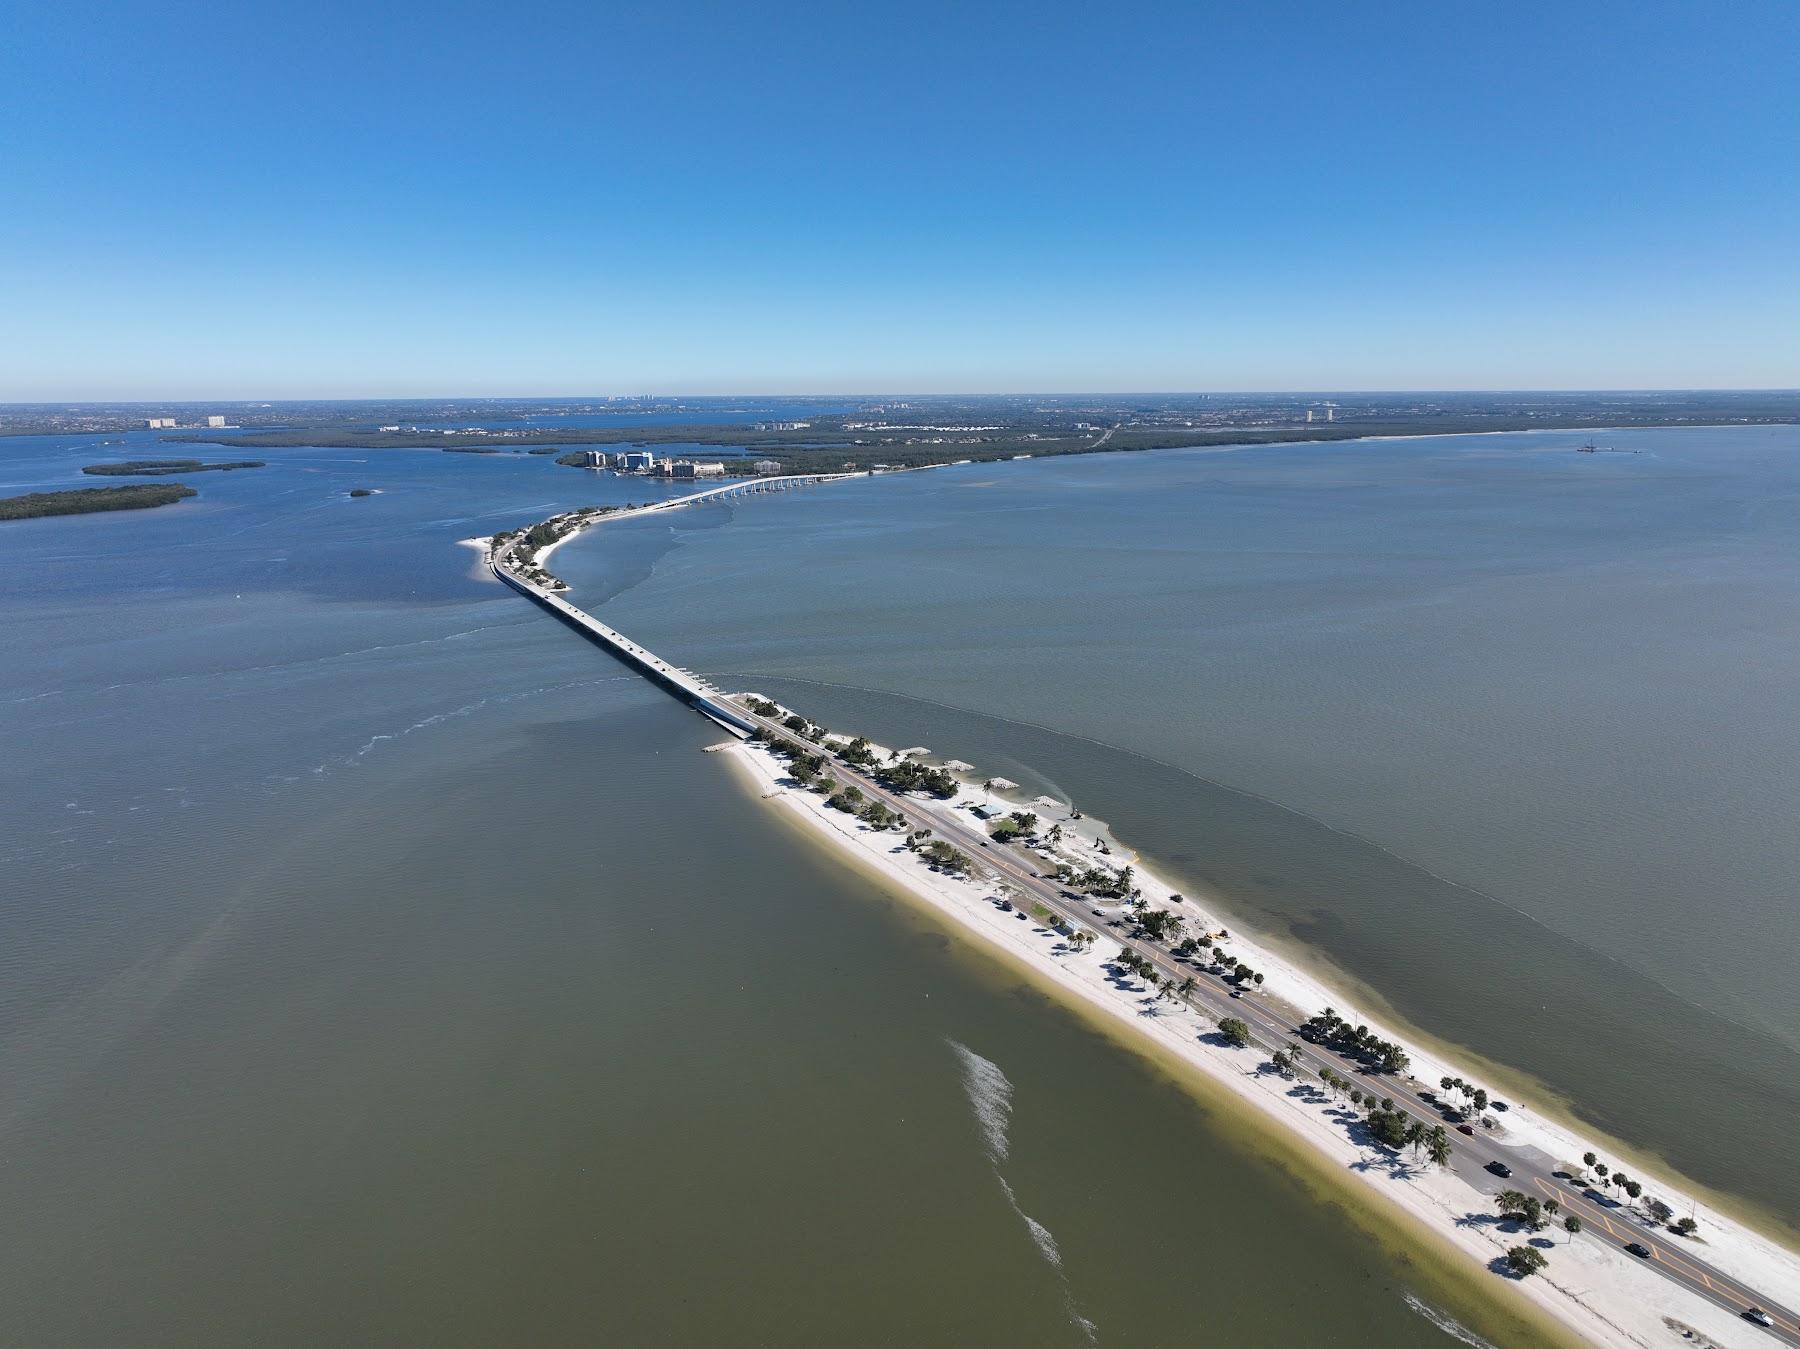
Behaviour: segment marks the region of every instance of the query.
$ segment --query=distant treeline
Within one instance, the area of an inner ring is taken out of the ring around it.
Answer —
[[[195,490],[182,484],[138,484],[118,487],[77,489],[23,495],[0,499],[0,520],[22,519],[45,516],[139,509],[168,505],[195,495]]]
[[[1274,409],[1238,425],[1174,426],[1123,423],[1108,435],[1090,427],[1079,430],[1038,417],[995,416],[1001,424],[978,433],[843,425],[847,418],[819,418],[808,428],[784,431],[759,430],[747,425],[700,424],[460,432],[449,440],[428,434],[347,429],[300,428],[250,434],[191,431],[173,439],[248,447],[297,446],[430,449],[478,453],[508,450],[550,454],[580,446],[669,445],[733,448],[778,457],[788,473],[836,471],[845,465],[915,467],[961,461],[992,462],[1014,458],[1162,449],[1222,447],[1489,432],[1782,423],[1800,420],[1791,395],[1667,399],[1643,406],[1609,400],[1524,410],[1499,402],[1475,407],[1385,408],[1356,409],[1329,423],[1294,423],[1292,409]]]
[[[136,460],[96,464],[83,467],[82,473],[105,476],[154,476],[207,471],[226,471],[264,467],[267,463],[255,460],[208,463],[192,459],[169,459],[165,460]]]

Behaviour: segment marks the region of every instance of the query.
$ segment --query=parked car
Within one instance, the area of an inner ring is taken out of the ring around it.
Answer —
[[[1631,1242],[1624,1247],[1626,1251],[1642,1259],[1649,1259],[1652,1255],[1650,1249],[1638,1242]]]
[[[1498,1100],[1493,1100],[1489,1102],[1491,1109],[1496,1111],[1505,1112],[1510,1109],[1508,1103]]]
[[[1457,1124],[1455,1127],[1458,1132],[1468,1136],[1473,1136],[1474,1131],[1468,1124]]]

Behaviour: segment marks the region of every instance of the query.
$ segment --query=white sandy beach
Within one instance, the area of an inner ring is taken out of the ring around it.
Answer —
[[[1212,1019],[1179,1003],[1157,1002],[1142,989],[1122,990],[1105,967],[1118,945],[1102,918],[1092,924],[1101,939],[1085,954],[1074,953],[1052,929],[994,904],[995,885],[932,871],[891,832],[880,832],[826,805],[822,795],[789,785],[783,762],[754,744],[732,743],[719,747],[769,805],[879,873],[893,888],[946,917],[983,943],[1026,965],[1069,1001],[1113,1021],[1145,1044],[1192,1068],[1312,1148],[1318,1157],[1485,1268],[1522,1237],[1490,1220],[1496,1208],[1488,1196],[1447,1170],[1393,1166],[1388,1155],[1354,1142],[1346,1130],[1348,1108],[1317,1093],[1296,1093],[1294,1081],[1262,1068],[1267,1051],[1231,1048],[1203,1037],[1214,1028]],[[1585,1340],[1602,1345],[1763,1345],[1771,1342],[1762,1330],[1666,1280],[1611,1242],[1550,1228],[1549,1268],[1534,1278],[1504,1282]],[[1706,1260],[1732,1276],[1788,1301],[1800,1290],[1800,1257],[1697,1203],[1678,1187],[1648,1176],[1634,1163],[1630,1170],[1679,1214],[1698,1213]],[[1411,1075],[1430,1085],[1445,1076],[1476,1076],[1386,1030],[1345,996],[1269,947],[1242,936],[1232,919],[1229,950],[1267,977],[1259,998],[1284,1002],[1309,1013],[1328,1006],[1404,1045],[1412,1057]],[[1068,809],[1046,799],[1011,799],[971,785],[951,801],[910,799],[925,815],[957,813],[964,824],[981,825],[971,807],[1032,810],[1048,825],[1066,824],[1059,854],[1077,865],[1132,863],[1144,896],[1154,904],[1174,891],[1089,817],[1070,824]],[[1608,1161],[1608,1151],[1512,1099],[1495,1137],[1575,1164],[1590,1149]],[[1216,931],[1221,920],[1189,894],[1179,911]],[[1623,1231],[1639,1220],[1622,1207],[1610,1219]],[[1095,835],[1107,837],[1112,851],[1104,856],[1092,846]]]
[[[1515,1227],[1499,1225],[1492,1197],[1449,1170],[1395,1165],[1392,1156],[1354,1141],[1347,1129],[1356,1112],[1321,1092],[1296,1091],[1296,1081],[1265,1069],[1267,1050],[1230,1048],[1212,1036],[1213,1019],[1178,1002],[1159,1002],[1133,980],[1122,988],[1107,966],[1119,943],[1109,940],[1113,904],[1090,925],[1101,939],[1087,953],[1076,953],[1049,927],[997,906],[995,884],[933,871],[892,832],[879,832],[790,782],[783,762],[755,744],[732,741],[716,746],[769,804],[909,897],[1027,969],[1048,988],[1218,1086],[1310,1150],[1310,1155],[1485,1270],[1523,1237]],[[1612,1240],[1550,1228],[1549,1268],[1528,1280],[1494,1279],[1588,1342],[1605,1345],[1763,1345],[1771,1342],[1762,1330],[1656,1273],[1619,1247],[1642,1218],[1621,1206],[1604,1211]],[[1230,926],[1229,951],[1265,976],[1256,1001],[1283,1004],[1306,1016],[1327,1007],[1405,1047],[1411,1058],[1410,1076],[1430,1086],[1446,1076],[1477,1079],[1480,1075],[1384,1026],[1382,1019],[1269,943],[1259,943],[1190,892],[1179,912],[1208,931]],[[1055,854],[1076,867],[1133,865],[1136,884],[1150,903],[1161,908],[1175,889],[1090,816],[1074,821],[1063,803],[967,784],[952,801],[909,797],[910,808],[986,832],[976,809],[1034,811],[1045,825],[1065,825]],[[1696,1214],[1705,1259],[1717,1270],[1786,1303],[1800,1299],[1800,1256],[1702,1204],[1633,1160],[1629,1170],[1678,1214]],[[1616,1168],[1619,1156],[1514,1098],[1487,1137],[1502,1144],[1535,1150],[1577,1172],[1590,1149]],[[593,515],[536,554],[536,565],[592,524],[682,507],[718,493],[719,488],[625,510]],[[489,539],[464,540],[488,559]]]

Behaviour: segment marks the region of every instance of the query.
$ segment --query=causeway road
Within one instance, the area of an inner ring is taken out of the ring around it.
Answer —
[[[1301,1023],[1310,1015],[1259,993],[1238,990],[1151,940],[1129,936],[1129,925],[1121,916],[1095,918],[1093,900],[1075,895],[1038,870],[1042,863],[1015,847],[998,842],[945,809],[934,810],[881,786],[871,774],[820,746],[813,747],[830,758],[833,773],[901,815],[911,829],[927,829],[968,854],[980,867],[1074,926],[1136,951],[1160,973],[1178,981],[1192,975],[1199,983],[1187,1003],[1217,1020],[1229,1016],[1245,1022],[1260,1047],[1298,1049],[1313,1073],[1326,1066],[1429,1123],[1444,1118],[1443,1110],[1420,1096],[1431,1088],[1411,1078],[1379,1072],[1298,1035]],[[1501,1143],[1476,1128],[1472,1137],[1452,1132],[1452,1169],[1481,1193],[1494,1194],[1506,1188],[1557,1200],[1565,1214],[1580,1217],[1584,1229],[1575,1239],[1604,1241],[1622,1249],[1635,1242],[1650,1253],[1641,1259],[1660,1275],[1739,1317],[1757,1308],[1774,1322],[1761,1330],[1778,1342],[1800,1346],[1800,1314],[1707,1264],[1693,1242],[1674,1236],[1589,1186],[1576,1186],[1557,1160],[1532,1148]],[[720,698],[745,719],[781,739],[795,739],[778,721],[759,716],[735,698]],[[1494,1163],[1511,1169],[1504,1179],[1487,1170]],[[1495,1212],[1473,1215],[1478,1221],[1499,1221]],[[1559,1222],[1546,1233],[1561,1231]]]

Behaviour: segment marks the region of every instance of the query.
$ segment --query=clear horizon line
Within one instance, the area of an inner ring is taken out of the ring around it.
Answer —
[[[824,389],[795,392],[761,392],[751,389],[716,392],[641,391],[630,393],[391,394],[352,396],[330,394],[273,396],[201,395],[14,399],[0,402],[0,408],[24,408],[199,404],[360,403],[466,401],[505,402],[532,400],[568,402],[706,399],[837,399],[1132,398],[1371,396],[1504,395],[1549,395],[1800,394],[1800,386],[1647,385],[1643,386],[1475,386],[1334,388],[1326,386],[1271,388],[1020,390],[999,389],[960,393],[919,390]]]

